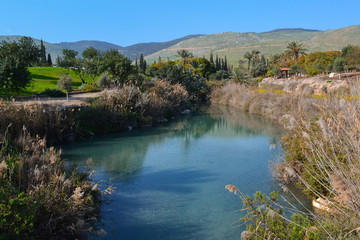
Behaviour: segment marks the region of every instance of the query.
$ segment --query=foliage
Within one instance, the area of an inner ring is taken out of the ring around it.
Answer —
[[[104,72],[109,72],[114,78],[117,83],[123,84],[125,83],[128,76],[135,70],[133,66],[131,64],[131,60],[119,53],[119,51],[114,49],[113,49],[106,51],[102,60],[99,67],[99,72],[103,73]]]
[[[226,189],[238,196],[242,201],[244,206],[243,211],[246,211],[246,215],[239,220],[247,224],[247,230],[246,234],[242,234],[245,239],[292,239],[290,240],[307,239],[318,240],[322,239],[320,232],[313,221],[311,221],[308,217],[298,213],[291,216],[291,219],[287,219],[281,207],[278,202],[278,193],[274,192],[270,193],[269,196],[260,192],[256,192],[252,198],[251,198],[240,193],[236,187],[231,185],[227,185]]]
[[[78,52],[71,49],[63,49],[62,52],[64,56],[63,58],[58,58],[57,62],[58,66],[66,68],[74,67],[76,63],[76,57],[78,53]]]
[[[67,91],[67,92],[71,92],[72,90],[72,79],[70,75],[66,73],[63,73],[60,77],[60,78],[57,84],[58,89],[63,89]]]
[[[66,95],[65,93],[57,89],[50,89],[48,88],[46,89],[42,92],[39,94],[42,95],[52,97],[65,97]]]
[[[53,148],[47,148],[45,140],[38,138],[32,138],[27,133],[25,127],[22,136],[17,139],[16,143],[11,143],[5,134],[0,152],[0,232],[9,234],[13,236],[22,236],[53,237],[70,233],[74,234],[85,229],[87,224],[81,226],[75,225],[78,220],[91,221],[90,216],[93,211],[94,201],[98,193],[96,188],[93,188],[86,179],[86,175],[81,174],[75,170],[66,170],[63,162],[60,157],[60,153]]]
[[[110,75],[108,74],[110,73],[105,72],[101,74],[98,79],[96,83],[98,87],[103,88],[103,89],[108,88],[110,87],[112,83],[112,79]]]
[[[214,80],[218,80],[229,79],[230,77],[230,75],[228,71],[220,70],[218,71],[217,71],[209,76],[209,79]]]
[[[19,59],[14,56],[8,56],[8,57],[1,59],[0,60],[0,89],[10,89],[15,91],[18,92],[22,89],[23,89],[30,85],[31,80],[30,73],[27,68],[25,63]]]
[[[297,64],[298,66],[298,57],[301,55],[306,55],[306,53],[305,53],[307,50],[303,44],[304,43],[302,43],[298,41],[293,41],[288,44],[287,49],[288,49],[286,53],[290,55],[294,56],[296,66]]]

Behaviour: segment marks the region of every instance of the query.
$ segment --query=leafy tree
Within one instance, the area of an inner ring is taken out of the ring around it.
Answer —
[[[85,61],[84,59],[76,58],[74,64],[74,66],[73,71],[78,75],[82,82],[82,84],[86,84],[85,78],[86,80],[85,74],[86,76],[85,65]]]
[[[339,57],[335,59],[332,65],[333,67],[333,69],[334,71],[339,73],[344,72],[344,67],[345,63],[343,58],[341,57]]]
[[[102,60],[100,56],[98,56],[91,59],[85,58],[83,63],[83,67],[86,74],[91,77],[92,81],[95,87],[97,85],[95,81],[96,75],[97,77],[100,71],[99,70],[101,60]]]
[[[60,77],[59,81],[58,79],[57,88],[60,89],[64,89],[66,92],[68,98],[68,92],[71,92],[72,90],[72,79],[70,75],[66,73],[63,73]]]
[[[8,56],[8,57],[1,59],[0,60],[0,89],[9,89],[17,91],[17,92],[29,86],[31,79],[30,73],[27,68],[25,62],[15,56]]]
[[[19,49],[20,51],[18,52],[19,56],[24,63],[28,66],[35,66],[39,64],[40,60],[40,48],[35,44],[34,40],[30,37],[21,37],[18,42]]]
[[[267,72],[267,67],[264,63],[260,62],[258,62],[251,70],[251,75],[254,77],[262,76],[266,74]]]
[[[24,58],[21,52],[21,48],[19,44],[14,41],[12,42],[7,42],[3,41],[0,45],[0,89],[11,89],[17,91],[25,88],[29,85],[31,80],[30,73],[27,68],[27,63]]]
[[[119,51],[115,49],[110,49],[104,53],[104,56],[100,64],[100,65],[99,69],[101,73],[108,71],[114,78],[115,76],[115,81],[120,83],[123,84],[126,80],[129,75],[130,74],[134,72],[135,70],[131,64],[131,60],[119,53]]]
[[[306,55],[305,51],[307,51],[308,50],[304,48],[306,47],[300,42],[296,41],[293,41],[289,43],[287,47],[288,50],[285,52],[289,55],[295,56],[294,57],[296,65],[298,65],[298,61],[299,55]]]
[[[75,65],[76,59],[75,59],[78,53],[77,51],[70,49],[63,49],[62,52],[64,56],[64,57],[61,61],[61,66],[67,68],[74,67]]]
[[[98,50],[93,47],[88,47],[90,48],[87,48],[83,51],[82,56],[86,59],[93,59],[99,55],[100,54]]]

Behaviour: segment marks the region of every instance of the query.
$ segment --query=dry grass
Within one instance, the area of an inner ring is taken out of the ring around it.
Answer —
[[[286,153],[285,159],[277,166],[280,178],[284,181],[289,172],[293,172],[295,176],[287,179],[297,180],[304,187],[304,191],[314,198],[321,198],[328,202],[331,211],[327,213],[312,214],[327,239],[357,239],[360,225],[360,100],[356,96],[360,94],[353,88],[352,96],[345,98],[333,97],[318,99],[255,91],[238,85],[230,84],[212,92],[212,102],[240,108],[251,113],[260,114],[266,117],[277,120],[285,124],[288,130],[283,139],[283,146]]]
[[[52,147],[48,148],[44,139],[38,138],[31,138],[24,128],[23,135],[16,142],[12,144],[7,141],[7,138],[3,139],[3,143],[0,152],[0,188],[2,193],[0,199],[0,232],[17,235],[33,236],[50,238],[54,237],[75,235],[85,230],[89,230],[90,224],[94,219],[96,207],[95,202],[99,193],[97,187],[93,187],[87,179],[87,174],[81,174],[75,169],[68,169],[60,157],[61,152]],[[6,215],[7,211],[12,217]]]

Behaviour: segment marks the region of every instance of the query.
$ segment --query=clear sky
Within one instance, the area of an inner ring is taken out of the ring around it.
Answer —
[[[208,34],[222,32],[262,32],[282,28],[303,28],[325,30],[345,27],[360,24],[360,0],[261,0],[150,0],[0,0],[0,35],[23,35],[44,40],[51,43],[68,41],[91,40],[105,41],[124,46],[144,42],[153,42],[166,41],[192,34]]]

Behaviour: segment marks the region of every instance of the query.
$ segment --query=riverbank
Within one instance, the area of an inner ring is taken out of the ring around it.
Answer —
[[[86,103],[79,106],[71,104],[65,107],[52,104],[16,104],[4,101],[0,101],[0,186],[1,190],[0,203],[0,237],[11,238],[30,237],[43,238],[50,237],[76,237],[84,231],[94,231],[92,227],[98,207],[97,201],[100,194],[98,187],[91,179],[91,173],[81,173],[66,165],[61,159],[60,152],[54,148],[53,144],[68,142],[102,133],[113,133],[138,127],[147,127],[177,116],[190,107],[187,91],[179,84],[172,85],[167,82],[158,80],[153,87],[144,92],[132,85],[126,85],[121,88],[106,91]]]
[[[358,226],[360,209],[360,168],[358,161],[360,155],[359,128],[360,117],[359,109],[360,103],[357,93],[350,89],[351,95],[345,96],[334,96],[321,99],[299,95],[291,95],[269,91],[262,91],[258,89],[251,89],[235,84],[229,84],[213,91],[211,99],[213,103],[229,105],[251,113],[258,114],[275,120],[285,125],[288,131],[282,138],[285,154],[284,161],[276,167],[277,177],[285,182],[295,182],[303,187],[305,193],[314,198],[321,198],[327,201],[327,206],[333,211],[312,215],[323,238],[339,238],[344,237],[356,239],[358,237],[356,230]]]

